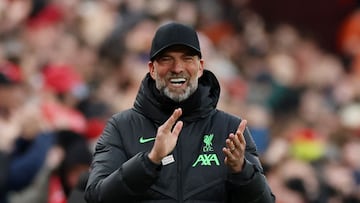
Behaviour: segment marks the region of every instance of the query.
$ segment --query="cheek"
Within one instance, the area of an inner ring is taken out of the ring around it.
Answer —
[[[165,69],[158,68],[154,70],[154,75],[155,79],[158,78],[163,78],[167,75],[168,71]]]
[[[200,78],[203,74],[203,69],[199,68],[197,74],[198,78]]]
[[[196,67],[192,69],[191,72],[191,77],[196,78],[194,77],[198,78],[201,77],[202,73],[202,71],[197,67]]]
[[[4,91],[0,91],[0,99],[1,97],[0,105],[7,108],[14,108],[14,107],[18,106],[18,104],[22,99],[21,95],[19,95],[17,91],[14,91],[6,90]]]

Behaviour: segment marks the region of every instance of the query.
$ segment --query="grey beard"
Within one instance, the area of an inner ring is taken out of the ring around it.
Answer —
[[[191,96],[196,90],[198,86],[199,85],[195,82],[196,83],[192,83],[186,88],[184,93],[180,94],[174,93],[169,90],[169,88],[165,87],[164,86],[160,87],[160,84],[157,83],[156,86],[160,91],[162,93],[166,96],[172,100],[176,102],[180,102],[185,100]]]

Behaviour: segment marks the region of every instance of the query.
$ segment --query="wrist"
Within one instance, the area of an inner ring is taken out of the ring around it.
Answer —
[[[151,149],[150,153],[147,154],[149,155],[147,155],[150,161],[154,163],[155,164],[159,164],[157,165],[161,164],[161,161],[162,159],[155,155],[155,154]]]
[[[4,152],[5,153],[10,153],[12,151],[13,147],[13,142],[9,142],[11,143],[5,141],[4,143],[3,141],[1,145],[0,143],[0,151]]]

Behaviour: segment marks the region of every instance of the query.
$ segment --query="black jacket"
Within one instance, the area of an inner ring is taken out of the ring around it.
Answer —
[[[87,185],[85,196],[89,203],[108,202],[162,202],[166,203],[177,202],[245,202],[263,203],[274,202],[274,198],[263,174],[261,166],[257,156],[256,148],[248,130],[244,133],[247,143],[246,152],[246,162],[244,170],[238,174],[231,174],[224,162],[224,156],[222,149],[225,145],[225,141],[230,132],[235,132],[240,122],[240,118],[216,109],[220,93],[220,86],[214,75],[209,71],[204,70],[204,75],[200,78],[198,90],[184,102],[176,103],[160,94],[155,87],[155,83],[148,74],[142,82],[133,108],[114,115],[108,122],[96,146],[89,179]],[[184,110],[180,119],[184,122],[183,128],[179,136],[177,144],[172,154],[176,162],[162,166],[155,165],[148,159],[147,154],[152,147],[157,128],[165,122],[176,107],[180,107]]]
[[[0,150],[0,187],[0,203],[5,203],[6,201],[6,195],[7,185],[6,185],[8,180],[7,180],[9,169],[9,159],[8,154]]]

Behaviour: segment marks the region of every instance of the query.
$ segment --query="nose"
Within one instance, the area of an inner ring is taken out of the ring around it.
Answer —
[[[172,72],[177,73],[178,73],[182,72],[184,68],[184,64],[181,60],[177,59],[175,61],[174,59],[173,69],[172,67]]]

